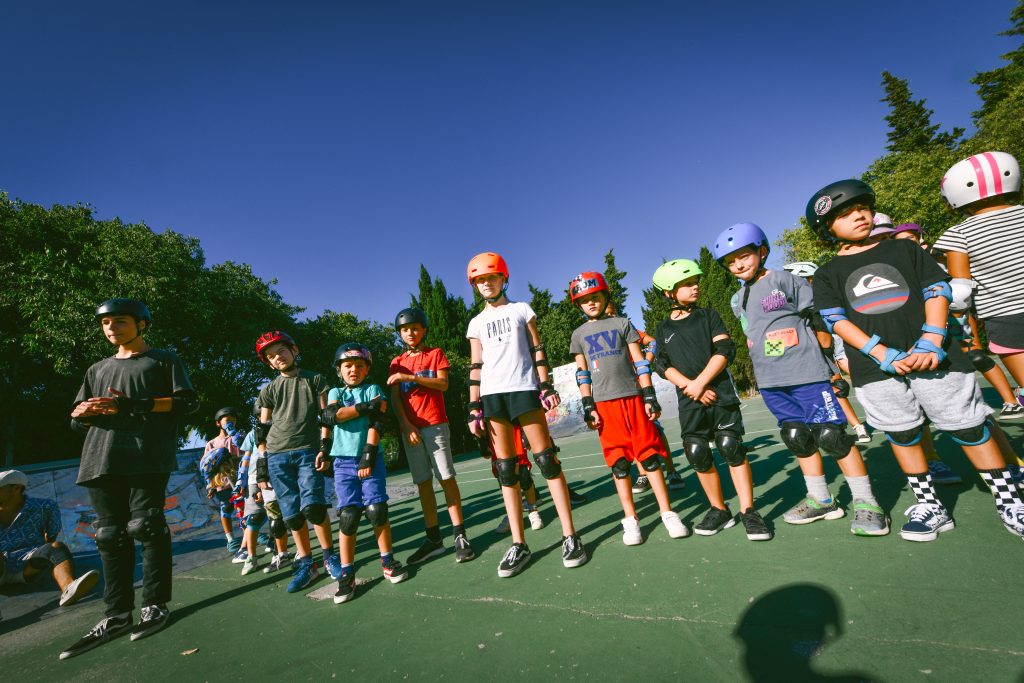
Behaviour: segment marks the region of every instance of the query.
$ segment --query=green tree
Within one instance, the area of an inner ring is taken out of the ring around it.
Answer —
[[[926,107],[925,100],[913,100],[907,81],[884,71],[882,75],[882,83],[886,96],[881,100],[889,105],[890,110],[885,119],[889,125],[887,149],[893,152],[902,152],[913,151],[935,143],[951,148],[964,132],[964,128],[957,128],[951,133],[938,133],[939,125],[931,123],[931,117],[934,112]]]
[[[605,269],[603,274],[609,289],[610,299],[616,310],[620,314],[625,315],[627,299],[627,290],[622,282],[627,273],[619,270],[616,266],[613,250],[609,249],[604,258],[605,262]]]
[[[1007,63],[993,70],[978,73],[970,82],[977,86],[977,92],[982,102],[981,106],[974,114],[974,120],[979,129],[983,127],[982,121],[995,113],[1007,99],[1016,99],[1019,103],[1019,87],[1024,81],[1024,42],[1008,53],[1001,56]],[[1011,27],[998,35],[1011,36],[1024,36],[1024,1],[1020,1],[1010,13]],[[1021,111],[1017,108],[1016,112],[1019,120]]]
[[[740,288],[736,278],[716,261],[708,248],[701,246],[698,262],[704,274],[701,279],[698,301],[699,306],[714,309],[719,315],[736,347],[735,357],[729,368],[738,391],[747,393],[756,386],[751,361],[740,322],[733,313],[730,304],[732,297]]]

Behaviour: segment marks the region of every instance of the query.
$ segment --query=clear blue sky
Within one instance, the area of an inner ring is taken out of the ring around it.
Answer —
[[[756,221],[773,237],[797,220],[809,195],[826,182],[858,174],[884,150],[885,130],[880,73],[885,69],[909,80],[916,97],[925,97],[942,126],[968,125],[978,103],[968,78],[995,65],[1014,43],[1000,36],[1015,2],[734,2],[730,3],[534,1],[498,2],[35,2],[7,3],[0,28],[0,55],[5,65],[1,112],[0,190],[35,204],[89,202],[101,218],[118,217],[200,237],[208,262],[247,261],[262,278],[278,277],[281,295],[315,315],[327,308],[387,322],[407,302],[422,262],[455,293],[469,296],[464,264],[477,251],[497,250],[510,261],[513,298],[527,298],[527,281],[559,293],[576,271],[602,268],[602,254],[613,247],[630,293],[628,313],[638,317],[642,290],[662,258],[692,257],[722,229],[738,221]]]

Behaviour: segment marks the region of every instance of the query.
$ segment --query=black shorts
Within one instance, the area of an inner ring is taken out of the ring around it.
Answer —
[[[739,404],[724,406],[715,404],[708,406],[690,401],[679,403],[679,418],[682,437],[693,436],[708,440],[713,438],[715,432],[722,431],[732,433],[738,437],[744,433],[744,429]]]
[[[983,320],[985,328],[989,341],[1001,346],[1013,349],[1024,349],[1024,314],[1015,314],[1013,315],[996,317]]]
[[[494,418],[512,422],[522,415],[535,410],[543,410],[540,402],[538,390],[529,390],[501,393],[482,396],[484,417],[489,418]]]

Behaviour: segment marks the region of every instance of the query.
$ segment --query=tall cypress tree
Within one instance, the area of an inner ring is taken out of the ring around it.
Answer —
[[[624,315],[627,297],[627,290],[622,281],[627,273],[619,270],[616,266],[613,250],[609,249],[604,258],[605,262],[605,269],[603,273],[609,289],[610,300],[615,307],[618,313]]]
[[[913,100],[907,80],[897,77],[885,70],[882,74],[882,84],[886,94],[882,101],[889,105],[890,111],[885,118],[889,126],[887,149],[893,152],[913,152],[932,144],[938,144],[948,147],[954,146],[957,140],[964,132],[964,128],[955,128],[952,133],[938,133],[939,125],[931,123],[931,117],[934,111],[926,107],[925,99]]]
[[[974,123],[980,127],[982,119],[995,112],[1001,103],[1013,94],[1014,90],[1024,84],[1024,41],[1015,50],[1001,56],[1007,63],[993,70],[978,73],[970,82],[978,86],[977,92],[982,101],[981,107],[973,113]],[[1024,36],[1024,0],[1020,0],[1010,14],[1011,28],[998,34],[1005,36]]]
[[[752,364],[740,323],[732,311],[730,302],[733,296],[740,288],[736,278],[717,262],[707,247],[702,247],[700,253],[698,262],[704,274],[701,280],[701,284],[698,305],[714,309],[719,315],[736,347],[735,360],[728,366],[738,390],[747,391],[755,386]]]

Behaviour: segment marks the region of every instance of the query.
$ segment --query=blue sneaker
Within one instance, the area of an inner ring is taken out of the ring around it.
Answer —
[[[919,503],[908,508],[904,514],[908,517],[908,521],[902,528],[899,533],[904,540],[921,542],[934,541],[940,533],[953,529],[955,525],[954,521],[943,506],[937,504]]]
[[[325,551],[324,558],[324,570],[331,576],[332,580],[339,580],[342,575],[342,565],[337,551]]]
[[[292,593],[300,591],[311,585],[318,577],[318,570],[311,557],[298,558],[294,563],[293,574],[292,578],[287,587],[287,592]]]

